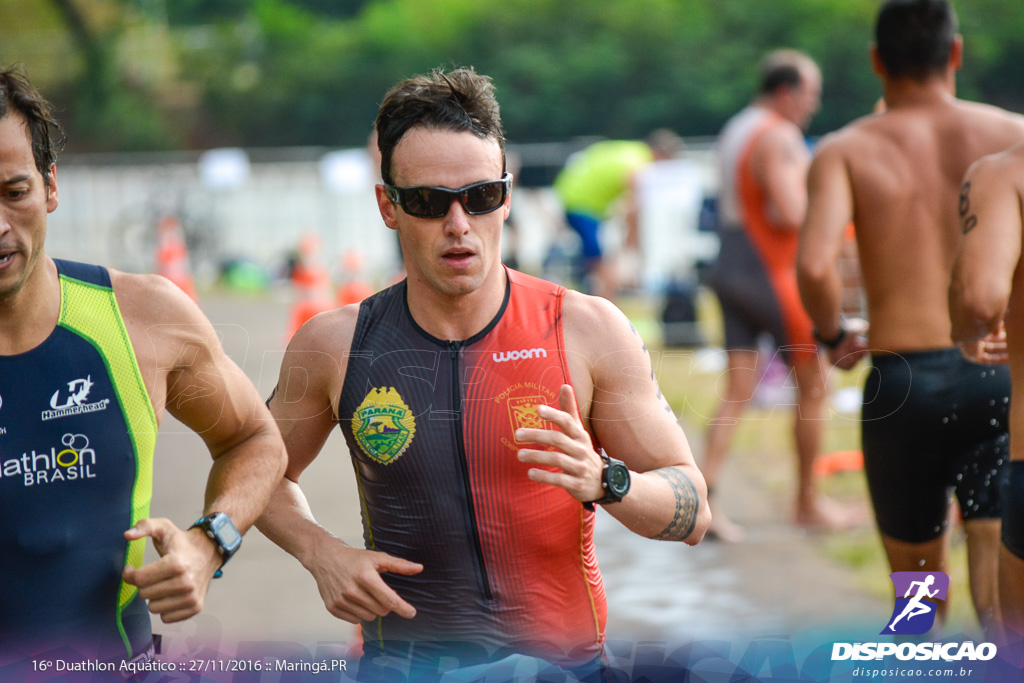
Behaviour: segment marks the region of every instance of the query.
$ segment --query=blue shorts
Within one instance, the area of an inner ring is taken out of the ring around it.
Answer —
[[[597,260],[603,255],[598,238],[598,230],[601,221],[593,216],[580,213],[568,212],[565,217],[571,228],[578,233],[582,241],[582,255],[585,260]]]

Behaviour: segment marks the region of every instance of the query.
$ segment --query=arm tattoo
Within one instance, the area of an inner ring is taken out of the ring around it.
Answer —
[[[676,505],[673,519],[665,529],[652,538],[659,540],[667,540],[682,541],[692,533],[695,527],[699,508],[699,500],[696,488],[691,479],[677,467],[666,467],[653,471],[668,482],[675,496]]]
[[[669,404],[667,399],[664,395],[658,384],[654,367],[653,360],[645,344],[642,349],[647,355],[650,365],[650,377],[652,382],[654,382],[657,392],[656,397],[662,404],[664,410],[668,413],[674,415],[674,411]]]
[[[656,398],[663,404],[663,409],[668,413],[674,415],[673,410],[664,396],[657,382],[655,369],[653,359],[645,342],[641,339],[642,351],[648,359],[650,366],[650,375],[651,381],[655,383],[657,394]],[[640,336],[634,325],[630,322],[628,322],[633,335]]]
[[[969,195],[971,186],[971,182],[967,182],[962,185],[959,197],[959,204],[958,209],[962,224],[962,233],[965,235],[975,228],[978,222],[976,215],[970,214],[970,199]]]
[[[651,375],[652,381],[655,377],[654,368],[653,364],[653,360],[650,355],[648,348],[641,336],[641,343],[642,351],[647,357],[651,367]],[[630,329],[634,335],[640,337],[639,333],[633,324],[629,322]]]

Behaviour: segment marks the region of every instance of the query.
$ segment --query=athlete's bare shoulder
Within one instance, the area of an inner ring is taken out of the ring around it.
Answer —
[[[1016,112],[1009,111],[994,105],[966,100],[957,99],[952,102],[956,108],[967,115],[981,118],[988,119],[994,122],[1002,122],[1009,126],[1020,127],[1024,127],[1024,116]]]
[[[313,410],[315,415],[329,403],[332,414],[336,414],[338,399],[344,384],[350,351],[355,333],[361,304],[356,303],[318,314],[304,324],[296,333],[289,343],[281,364],[278,386],[278,390],[290,405],[280,404],[271,404],[272,412],[278,417]]]
[[[126,273],[113,269],[108,269],[113,287],[123,319],[127,325],[134,325],[162,321],[168,323],[185,322],[203,314],[199,309],[183,291],[167,279],[159,275]]]
[[[1003,151],[988,155],[973,163],[965,175],[965,182],[963,192],[969,191],[971,185],[978,185],[995,184],[1013,187],[1019,195],[1024,194],[1024,141]]]
[[[219,366],[226,358],[216,331],[198,306],[178,287],[162,276],[126,273],[110,269],[110,278],[120,311],[140,369],[158,416],[161,415],[169,389],[169,375],[180,371],[196,372]]]
[[[583,355],[593,360],[608,352],[629,344],[629,339],[635,335],[635,330],[623,312],[606,298],[588,295],[572,290],[567,290],[563,301],[563,328],[565,332],[566,349],[569,353]]]
[[[786,119],[777,116],[775,124],[767,128],[761,139],[771,144],[782,145],[791,144],[795,142],[803,144],[804,137],[803,132],[796,124]]]
[[[346,357],[351,347],[361,304],[355,303],[318,314],[305,323],[296,333],[288,346],[288,352],[310,352],[325,353],[339,360]]]
[[[998,155],[1002,162],[1007,165],[1007,170],[1013,174],[1016,178],[1024,180],[1024,140]]]
[[[189,344],[197,344],[205,348],[220,347],[211,325],[199,307],[177,286],[162,276],[150,274],[135,274],[109,269],[111,281],[123,320],[144,373],[160,368],[168,369]]]
[[[880,114],[871,114],[854,120],[843,127],[824,136],[820,139],[815,147],[815,157],[823,154],[842,157],[848,154],[856,154],[858,148],[868,142],[879,134]]]
[[[610,301],[601,297],[587,295],[569,289],[564,298],[562,320],[566,351],[573,385],[583,413],[588,417],[590,400],[596,387],[608,391],[630,378],[647,376],[650,365],[649,354],[642,338],[624,313]]]
[[[770,126],[757,141],[752,160],[752,169],[757,176],[776,170],[772,162],[805,160],[808,155],[803,133],[797,125],[788,120],[779,117],[775,125]]]
[[[1024,116],[988,104],[959,100],[955,100],[955,105],[948,119],[939,123],[946,135],[962,137],[961,145],[967,149],[980,151],[974,158],[1008,148],[1024,138]]]

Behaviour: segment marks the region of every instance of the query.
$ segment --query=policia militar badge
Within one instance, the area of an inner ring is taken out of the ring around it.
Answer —
[[[366,455],[378,463],[388,465],[404,453],[414,438],[416,427],[414,414],[394,387],[382,387],[370,391],[353,414],[352,432],[357,443]]]

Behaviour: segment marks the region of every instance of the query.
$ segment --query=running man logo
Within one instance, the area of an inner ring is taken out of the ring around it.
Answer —
[[[895,572],[890,575],[895,591],[895,605],[890,619],[881,634],[921,635],[930,630],[933,626],[938,604],[927,600],[946,600],[950,580],[944,572]]]
[[[413,440],[416,429],[415,421],[412,411],[393,387],[383,387],[370,391],[353,415],[352,431],[356,442],[366,455],[378,463],[388,465],[404,453]]]
[[[531,429],[552,429],[552,425],[547,421],[541,418],[538,413],[538,407],[547,403],[542,396],[530,396],[512,398],[508,399],[508,407],[512,424],[513,433],[520,428]]]

